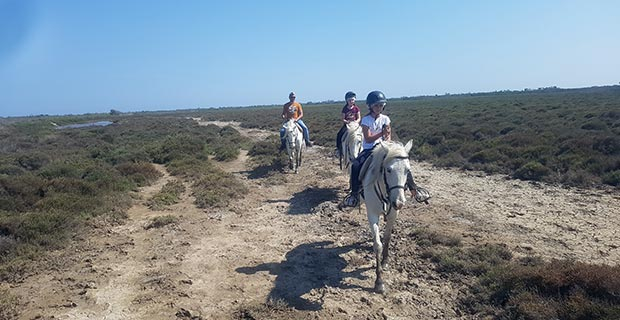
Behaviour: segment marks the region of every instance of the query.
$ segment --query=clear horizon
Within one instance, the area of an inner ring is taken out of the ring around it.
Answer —
[[[347,90],[355,91],[361,101],[370,90],[382,90],[389,98],[531,89],[544,87],[575,88],[620,84],[620,44],[617,40],[620,30],[620,1],[551,1],[488,2],[358,1],[291,3],[279,1],[247,2],[186,1],[182,3],[114,0],[102,2],[22,0],[0,0],[0,117],[15,116],[105,113],[113,109],[124,112],[159,111],[182,109],[276,105],[286,102],[289,91],[296,91],[299,102],[340,101]]]

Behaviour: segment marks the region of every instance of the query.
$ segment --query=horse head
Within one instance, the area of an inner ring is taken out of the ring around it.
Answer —
[[[405,192],[407,180],[407,175],[411,169],[408,154],[412,146],[411,140],[405,145],[399,142],[383,142],[373,150],[373,162],[369,168],[369,173],[374,176],[373,178],[379,187],[378,191],[384,194],[378,196],[385,202],[388,202],[389,205],[397,210],[401,209],[406,202],[406,197]]]

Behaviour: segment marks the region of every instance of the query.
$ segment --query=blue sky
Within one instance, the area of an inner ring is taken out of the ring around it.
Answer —
[[[570,87],[619,84],[620,77],[620,1],[529,1],[322,1],[164,1],[0,0],[0,116],[76,114],[108,112],[112,109],[123,111],[141,111],[274,104],[285,103],[290,90],[296,91],[299,101],[343,100],[345,91],[354,90],[362,100],[367,92],[379,89],[390,97],[532,88],[551,86]]]

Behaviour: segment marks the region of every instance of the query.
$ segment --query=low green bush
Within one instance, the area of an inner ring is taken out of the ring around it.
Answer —
[[[142,163],[123,163],[116,166],[116,169],[124,176],[128,178],[135,183],[140,186],[148,185],[163,175],[150,163]]]
[[[613,186],[620,186],[620,170],[615,170],[615,171],[607,173],[603,176],[603,183]]]
[[[160,228],[167,225],[174,224],[178,223],[179,218],[174,216],[168,215],[164,216],[161,216],[153,218],[145,227],[145,229],[158,228]]]
[[[513,177],[518,179],[525,180],[529,180],[540,181],[550,173],[549,168],[538,162],[534,161],[530,161],[522,166],[514,172]]]
[[[214,147],[213,153],[215,154],[214,159],[218,161],[229,161],[237,159],[240,153],[240,151],[238,147],[224,144],[225,145],[221,145]]]
[[[193,194],[195,198],[195,203],[199,208],[214,207],[222,207],[227,205],[231,202],[243,198],[248,191],[247,187],[243,183],[236,179],[233,175],[217,169],[213,169],[210,173],[199,178],[192,186]]]
[[[173,204],[177,203],[180,199],[181,194],[185,191],[185,186],[181,181],[177,180],[173,180],[166,183],[159,192],[149,199],[147,201],[147,205],[150,209],[155,210],[160,210],[164,208]]]

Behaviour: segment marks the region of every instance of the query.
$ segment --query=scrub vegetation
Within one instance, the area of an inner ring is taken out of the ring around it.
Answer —
[[[518,179],[581,187],[606,185],[620,187],[620,86],[568,89],[546,88],[537,90],[436,96],[389,99],[385,112],[393,120],[393,132],[398,139],[403,141],[414,139],[414,144],[411,154],[414,159],[429,161],[439,166],[506,174]],[[304,122],[310,127],[311,137],[318,145],[335,146],[335,134],[340,126],[340,110],[344,103],[336,104],[304,104]],[[204,119],[241,121],[244,127],[274,130],[280,126],[280,106],[269,107],[209,109],[199,113]],[[364,113],[367,109],[362,99],[357,101]]]
[[[232,199],[242,197],[246,191],[244,186],[231,175],[216,168],[210,158],[222,161],[235,159],[244,140],[232,127],[199,126],[194,120],[162,114],[153,115],[145,114],[113,116],[114,123],[104,127],[88,127],[58,130],[54,125],[89,122],[111,118],[104,115],[52,117],[37,117],[5,124],[0,127],[0,264],[0,279],[19,277],[26,269],[25,263],[34,259],[44,250],[62,247],[64,242],[82,229],[88,221],[100,217],[107,221],[122,221],[131,202],[131,194],[140,187],[149,185],[161,176],[152,164],[165,164],[171,173],[188,183],[199,207],[222,206]],[[149,201],[150,206],[157,208],[173,204],[184,189],[179,180],[165,186],[159,194]]]

